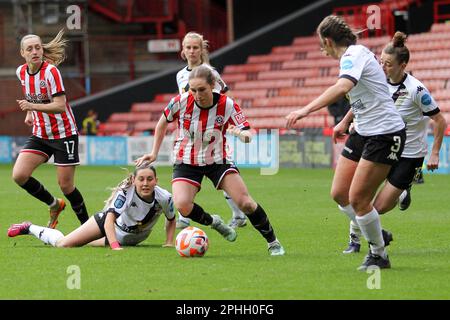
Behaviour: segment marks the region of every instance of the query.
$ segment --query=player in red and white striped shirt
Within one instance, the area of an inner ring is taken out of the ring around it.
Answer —
[[[192,70],[200,65],[209,67],[216,78],[214,92],[221,93],[228,93],[229,89],[226,84],[221,78],[218,72],[209,64],[208,43],[201,34],[194,32],[188,32],[183,39],[182,44],[181,58],[187,62],[187,66],[179,71],[176,76],[179,93],[182,94],[189,91],[189,76]],[[225,199],[232,211],[232,219],[229,224],[232,228],[242,227],[246,225],[246,215],[241,211],[228,194],[224,192]],[[190,225],[190,219],[178,214],[177,228],[184,228]]]
[[[194,203],[195,196],[200,189],[202,180],[204,176],[208,177],[217,189],[223,189],[247,216],[251,223],[262,235],[268,243],[269,253],[274,256],[286,254],[276,237],[273,229],[263,208],[252,199],[242,178],[236,166],[227,160],[227,151],[225,134],[228,132],[238,137],[242,142],[249,143],[252,136],[249,130],[249,124],[239,107],[232,99],[222,94],[213,92],[215,82],[215,78],[210,68],[204,66],[200,66],[193,69],[189,77],[190,91],[173,98],[165,110],[156,127],[152,153],[143,156],[136,160],[137,166],[147,160],[151,162],[156,160],[162,142],[169,122],[177,121],[178,131],[174,146],[174,154],[175,164],[173,173],[172,190],[175,205],[181,214],[203,225],[210,225],[229,241],[234,241],[237,235],[235,230],[224,223],[219,215],[211,215],[203,210],[198,204]]]
[[[20,52],[26,63],[18,67],[16,73],[19,79],[25,99],[16,101],[21,109],[27,113],[25,123],[32,127],[32,134],[19,154],[13,169],[13,178],[15,182],[33,196],[50,206],[50,220],[48,224],[49,228],[55,228],[60,213],[65,207],[65,200],[56,198],[49,193],[41,183],[31,176],[36,168],[53,156],[57,171],[58,182],[63,193],[70,202],[72,207],[81,223],[88,221],[88,213],[82,196],[74,184],[75,166],[79,164],[78,147],[78,133],[74,116],[70,107],[66,100],[65,91],[61,75],[56,66],[65,59],[65,48],[67,40],[63,39],[63,30],[49,43],[44,44],[38,35],[27,35],[22,38]]]

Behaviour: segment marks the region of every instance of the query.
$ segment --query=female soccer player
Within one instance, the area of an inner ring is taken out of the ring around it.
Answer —
[[[68,41],[64,39],[62,29],[55,38],[48,43],[44,44],[38,35],[27,35],[22,38],[20,52],[26,63],[18,67],[16,72],[26,99],[16,100],[21,110],[26,112],[25,124],[32,126],[32,134],[21,151],[14,166],[12,176],[14,181],[30,194],[50,207],[50,219],[47,226],[54,229],[57,224],[59,215],[66,205],[63,199],[58,199],[51,195],[39,181],[32,177],[32,174],[37,167],[46,162],[53,155],[57,173],[58,183],[65,196],[69,201],[80,222],[84,223],[89,217],[82,195],[75,186],[74,182],[75,166],[79,164],[78,145],[78,133],[74,116],[66,98],[62,77],[57,67],[65,58],[65,47]]]
[[[14,237],[20,235],[31,234],[42,241],[55,247],[77,247],[85,245],[98,246],[104,246],[109,245],[114,250],[120,250],[124,246],[133,246],[147,239],[161,214],[164,213],[166,217],[166,241],[163,246],[170,247],[174,245],[175,221],[175,216],[171,194],[157,185],[156,169],[147,162],[143,162],[128,177],[119,183],[108,200],[103,210],[92,217],[84,224],[65,236],[58,230],[35,225],[30,222],[12,225],[8,230],[8,237]]]
[[[225,93],[229,90],[225,83],[221,78],[218,72],[209,64],[208,41],[204,39],[202,35],[195,32],[188,32],[185,36],[182,42],[182,47],[181,56],[183,60],[187,61],[188,65],[179,71],[176,76],[179,94],[189,91],[189,76],[193,68],[202,65],[211,69],[212,72],[216,79],[213,91],[217,93]],[[228,204],[232,211],[232,219],[229,225],[234,228],[246,226],[246,216],[238,207],[228,195],[224,191],[224,196]],[[179,214],[177,225],[178,228],[183,228],[190,225],[190,219],[186,218]]]
[[[427,130],[430,117],[434,122],[433,131],[434,139],[432,148],[427,165],[428,170],[439,169],[439,151],[441,147],[446,126],[446,121],[428,90],[418,79],[405,72],[410,56],[409,49],[405,46],[406,36],[403,32],[396,32],[391,42],[383,49],[381,57],[381,65],[388,79],[389,92],[406,125],[406,138],[405,147],[399,161],[391,169],[384,185],[375,198],[374,205],[379,214],[387,213],[394,208],[398,202],[400,210],[406,210],[409,206],[411,201],[410,192],[414,178],[421,170],[427,151]],[[350,245],[344,253],[358,252],[360,247],[360,228],[350,221]]]
[[[327,106],[347,94],[350,100],[351,108],[343,121],[354,116],[355,131],[351,134],[338,161],[332,185],[331,195],[338,204],[340,209],[359,225],[364,236],[370,244],[370,250],[363,263],[357,270],[364,270],[373,265],[382,268],[390,268],[390,262],[385,249],[385,243],[382,236],[382,230],[378,212],[372,205],[372,201],[379,186],[385,179],[392,165],[398,161],[404,146],[405,138],[405,125],[389,94],[384,73],[374,54],[364,46],[356,44],[357,37],[343,20],[336,16],[327,16],[320,24],[317,30],[321,44],[321,50],[334,59],[340,59],[340,72],[338,81],[317,98],[306,106],[287,115],[287,127],[292,127],[297,121],[312,112]]]
[[[200,190],[203,177],[208,177],[213,183],[216,188],[225,190],[246,215],[252,224],[262,235],[267,240],[269,253],[273,256],[278,255],[284,255],[285,251],[277,239],[264,209],[251,198],[236,166],[227,160],[226,131],[238,137],[243,143],[249,143],[251,139],[250,127],[239,106],[230,98],[225,95],[214,92],[215,83],[216,79],[211,69],[205,66],[200,66],[193,69],[189,76],[190,91],[173,98],[165,109],[156,127],[154,143],[151,153],[144,155],[136,160],[137,166],[144,161],[152,162],[156,160],[169,122],[176,121],[178,126],[177,136],[173,148],[175,161],[173,173],[172,188],[175,205],[181,214],[203,225],[210,225],[229,241],[234,241],[237,236],[236,231],[224,223],[218,215],[211,215],[203,210],[198,204],[194,203],[195,196]]]

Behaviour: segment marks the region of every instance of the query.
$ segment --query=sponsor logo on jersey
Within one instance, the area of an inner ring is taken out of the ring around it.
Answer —
[[[115,201],[114,203],[114,207],[118,209],[122,208],[126,201],[126,199],[123,195],[119,195]]]
[[[341,64],[341,69],[344,70],[348,70],[352,68],[353,66],[353,64],[351,60],[343,60]]]
[[[350,106],[353,112],[353,113],[357,113],[357,111],[365,109],[365,107],[361,100],[361,99],[356,100],[358,101],[353,102]]]
[[[427,106],[431,104],[432,100],[430,95],[426,93],[422,96],[421,101],[422,104]]]
[[[243,113],[242,112],[242,111],[234,115],[234,118],[237,124],[241,124],[245,122],[245,117]]]

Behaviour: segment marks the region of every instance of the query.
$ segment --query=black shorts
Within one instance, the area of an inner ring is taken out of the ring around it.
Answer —
[[[358,162],[361,157],[366,160],[373,162],[392,165],[398,162],[403,151],[406,138],[406,132],[404,128],[403,130],[394,133],[371,136],[361,136],[356,131],[352,131],[341,154],[348,159]]]
[[[203,166],[194,166],[186,164],[175,164],[173,168],[173,176],[172,183],[176,181],[184,181],[198,187],[200,190],[203,177],[204,176],[208,177],[211,180],[217,190],[223,178],[226,174],[233,173],[239,173],[238,168],[232,163],[224,163],[222,164],[214,164]]]
[[[396,188],[404,190],[410,187],[416,175],[420,174],[421,169],[425,158],[405,158],[401,157],[399,161],[393,165],[388,175],[387,180]]]
[[[26,143],[21,152],[27,152],[42,155],[48,159],[53,155],[54,157],[54,164],[63,166],[68,165],[79,165],[78,143],[78,135],[73,135],[67,138],[57,139],[44,139],[34,136],[29,137]]]
[[[103,236],[107,236],[106,235],[104,227],[105,222],[107,214],[104,212],[99,212],[94,215],[94,218],[98,225]]]
[[[105,246],[109,245],[108,238],[107,240],[105,229],[104,227],[107,215],[107,212],[99,212],[94,215],[95,222],[96,221],[98,226],[99,226],[102,236],[105,237]]]

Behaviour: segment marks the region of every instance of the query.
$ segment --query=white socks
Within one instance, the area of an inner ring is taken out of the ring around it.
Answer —
[[[343,207],[339,205],[338,206],[339,210],[341,211],[348,216],[351,221],[353,221],[357,226],[356,215],[356,214],[353,208],[349,203],[347,206]]]
[[[357,216],[356,220],[360,228],[362,233],[366,239],[370,243],[371,252],[384,258],[387,256],[384,249],[385,244],[382,235],[382,231],[380,219],[379,215],[375,208],[373,208],[372,211],[363,216]]]
[[[29,233],[33,235],[40,240],[47,244],[49,244],[55,247],[56,247],[57,241],[64,237],[64,236],[59,230],[47,228],[48,227],[43,227],[35,225],[31,225],[29,228]]]
[[[361,231],[356,220],[356,214],[352,206],[350,204],[344,207],[338,205],[339,210],[341,211],[349,217],[350,221],[350,231],[349,229],[350,237],[350,241],[360,244]]]
[[[226,200],[228,204],[231,209],[233,214],[233,218],[244,219],[246,219],[246,217],[245,213],[243,213],[232,199],[228,195],[225,191],[223,193]]]

